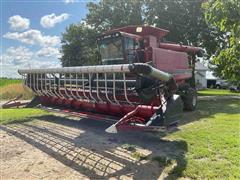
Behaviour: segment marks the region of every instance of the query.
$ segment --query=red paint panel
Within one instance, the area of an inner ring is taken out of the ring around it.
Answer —
[[[185,80],[190,78],[193,76],[190,74],[180,74],[178,75],[174,75],[174,77],[176,81]],[[177,83],[180,84],[182,83]]]
[[[178,69],[189,69],[188,64],[188,57],[187,53],[181,52],[177,52],[175,51],[158,48],[153,48],[153,62],[156,68],[165,71],[175,71]]]
[[[112,115],[114,116],[121,117],[128,113],[132,111],[136,108],[135,106],[125,105],[110,104],[100,103],[95,103],[83,101],[71,100],[67,99],[59,100],[58,98],[54,97],[49,97],[43,96],[39,99],[41,99],[41,103],[46,106],[57,106],[73,108],[77,110],[93,111],[102,114]],[[146,119],[151,117],[157,108],[157,106],[144,105],[140,105],[138,113],[138,116]],[[62,104],[58,103],[62,102]]]
[[[167,43],[160,43],[160,46],[158,47],[171,50],[175,51],[184,52],[199,53],[197,52],[201,51],[201,48],[197,47],[190,46],[177,44]]]

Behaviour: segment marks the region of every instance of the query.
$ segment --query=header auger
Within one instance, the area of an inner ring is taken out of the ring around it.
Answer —
[[[194,110],[196,106],[196,95],[194,83],[188,83],[193,79],[194,61],[195,55],[201,53],[201,49],[196,47],[186,46],[176,44],[164,43],[163,38],[169,31],[158,28],[147,26],[128,26],[107,32],[97,39],[102,64],[95,66],[69,67],[46,69],[27,69],[18,71],[23,77],[25,85],[32,89],[35,94],[40,100],[41,106],[57,109],[63,112],[100,120],[114,120],[114,124],[105,130],[110,133],[115,133],[120,130],[166,130],[173,126],[175,126],[181,117],[183,109]]]

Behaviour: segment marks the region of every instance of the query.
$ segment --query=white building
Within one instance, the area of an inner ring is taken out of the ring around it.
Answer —
[[[215,76],[214,75],[213,71],[209,71],[209,70],[206,72],[207,86],[209,88],[215,87],[216,83],[217,79],[218,80],[220,79]]]
[[[203,63],[197,62],[195,64],[195,80],[197,89],[200,89],[207,88],[207,83],[206,74],[208,70],[209,69],[202,64]]]

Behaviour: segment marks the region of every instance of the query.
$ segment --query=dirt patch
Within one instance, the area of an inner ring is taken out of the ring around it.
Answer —
[[[161,139],[159,134],[131,133],[108,134],[103,131],[111,124],[109,124],[88,119],[79,119],[68,117],[64,117],[56,115],[41,116],[33,121],[13,124],[5,126],[1,126],[1,133],[0,137],[1,141],[0,148],[1,162],[1,175],[2,179],[92,179],[161,179],[168,176],[169,168],[166,164],[160,164],[154,160],[154,157],[162,157],[175,158],[176,166],[181,166],[182,170],[187,165],[184,161],[184,155],[187,150],[187,146],[185,142],[179,141],[169,141]],[[164,170],[168,167],[168,171]]]

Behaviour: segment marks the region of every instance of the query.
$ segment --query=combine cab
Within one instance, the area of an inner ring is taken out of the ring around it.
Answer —
[[[102,120],[112,120],[115,122],[105,131],[111,133],[115,133],[120,130],[166,130],[176,125],[181,117],[183,109],[190,110],[195,110],[197,99],[193,81],[193,76],[195,56],[201,53],[201,49],[194,47],[167,43],[163,43],[163,38],[169,31],[148,26],[137,27],[135,26],[128,26],[107,32],[97,39],[102,64],[95,66],[67,67],[50,69],[23,69],[18,71],[23,77],[25,86],[30,87],[40,100],[42,106],[72,114]]]

